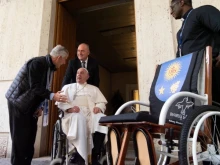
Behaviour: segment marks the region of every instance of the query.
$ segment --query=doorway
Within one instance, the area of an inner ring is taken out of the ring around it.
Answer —
[[[69,50],[70,54],[69,59],[73,59],[76,55],[77,46],[81,43],[86,43],[90,45],[90,55],[97,60],[100,66],[100,89],[108,101],[107,114],[112,114],[113,110],[111,104],[111,100],[115,92],[119,91],[124,101],[128,101],[126,98],[126,85],[129,84],[137,85],[137,72],[136,49],[136,41],[134,7],[134,0],[83,0],[79,1],[67,0],[60,0],[57,5],[56,27],[54,45],[58,44],[62,44]],[[48,140],[48,153],[50,152],[53,126],[57,118],[57,107],[52,104],[51,109],[50,120]],[[60,90],[62,81],[67,65],[59,70],[54,76],[53,87],[53,91],[57,91]]]

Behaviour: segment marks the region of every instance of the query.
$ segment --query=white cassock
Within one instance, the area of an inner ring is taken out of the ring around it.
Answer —
[[[86,83],[82,84],[76,83],[65,85],[62,89],[63,93],[68,97],[69,102],[67,103],[56,102],[59,108],[65,112],[62,121],[62,127],[65,134],[66,134],[69,141],[69,151],[73,150],[75,146],[77,150],[82,157],[85,161],[85,164],[88,164],[88,157],[91,153],[93,146],[92,133],[97,131],[102,133],[107,134],[108,128],[104,126],[100,126],[98,122],[101,117],[104,116],[104,112],[106,108],[107,101],[101,92],[96,86],[90,85]],[[73,107],[77,105],[80,109],[80,113],[67,113],[66,110]],[[103,113],[94,114],[92,108],[97,107],[101,109]]]

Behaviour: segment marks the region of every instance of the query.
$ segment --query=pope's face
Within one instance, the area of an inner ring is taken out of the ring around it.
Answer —
[[[89,76],[88,72],[83,68],[79,68],[81,69],[78,69],[76,76],[76,82],[80,83],[78,84],[83,84],[88,80]]]

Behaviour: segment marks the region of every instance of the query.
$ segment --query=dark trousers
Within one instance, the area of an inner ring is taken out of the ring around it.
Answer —
[[[38,119],[33,117],[33,114],[21,114],[9,101],[8,104],[9,114],[10,130],[12,142],[11,161],[11,165],[31,165],[32,157],[33,159],[34,149],[34,145],[36,136],[37,128],[37,121]]]
[[[220,68],[214,67],[213,65],[212,72],[212,97],[213,101],[220,103]]]
[[[104,141],[106,135],[102,133],[98,132],[95,132],[93,135],[93,140],[94,148],[92,150],[92,165],[96,165],[100,155],[102,147],[103,147]]]
[[[212,71],[212,100],[220,104],[220,68],[218,68],[214,66],[216,64],[213,64]],[[219,135],[217,132],[215,137],[214,135],[214,139],[213,139],[215,144],[217,144],[217,143],[220,139]],[[219,116],[217,116],[216,125],[217,125],[219,129],[220,127],[220,120]],[[210,162],[205,162],[204,160],[203,165],[214,165]],[[214,104],[212,105],[219,106],[214,103]],[[218,148],[215,149],[218,150]],[[220,153],[216,153],[219,154],[220,154]]]

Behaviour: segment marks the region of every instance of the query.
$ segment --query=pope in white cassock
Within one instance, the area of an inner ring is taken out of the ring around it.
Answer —
[[[66,134],[69,141],[69,152],[75,148],[76,148],[78,152],[85,161],[86,165],[88,164],[88,158],[91,154],[93,146],[92,134],[96,132],[96,131],[102,133],[107,134],[108,128],[103,126],[100,126],[98,122],[101,117],[104,116],[104,112],[106,108],[107,101],[101,92],[96,86],[90,85],[86,82],[89,77],[88,71],[84,68],[80,68],[77,72],[76,79],[76,83],[65,85],[62,89],[63,93],[67,96],[69,101],[67,103],[57,102],[58,107],[64,111],[64,116],[62,120],[62,127],[65,134]]]

